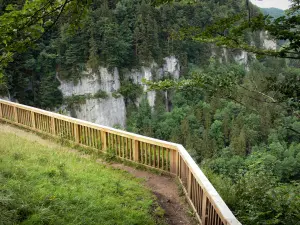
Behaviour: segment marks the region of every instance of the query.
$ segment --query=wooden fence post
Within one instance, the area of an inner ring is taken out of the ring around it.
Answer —
[[[202,198],[203,198],[202,201],[202,206],[201,219],[202,223],[200,224],[204,225],[207,223],[205,223],[206,221],[206,214],[207,208],[206,210],[207,206],[207,198],[204,192],[203,191]]]
[[[0,102],[0,118],[4,117],[2,115],[2,104]]]
[[[79,144],[79,125],[78,124],[74,124],[74,129],[75,143]]]
[[[188,184],[187,183],[188,187],[188,195],[190,199],[192,196],[192,189],[191,191],[192,187],[192,173],[190,168],[189,167],[188,178],[188,182],[187,180]]]
[[[54,135],[56,135],[55,121],[53,116],[52,118],[51,116],[51,127],[50,132]]]
[[[18,119],[17,108],[16,106],[13,106],[14,117],[14,121],[17,123],[18,123]]]
[[[171,149],[170,162],[170,172],[176,175],[178,175],[178,154],[177,150]]]
[[[35,114],[32,110],[31,113],[31,124],[33,129],[36,129],[35,116]]]
[[[134,139],[133,145],[134,143],[133,150],[133,158],[135,162],[139,162],[139,141],[135,140]]]
[[[101,137],[102,149],[103,151],[107,151],[107,143],[106,132],[101,130]]]

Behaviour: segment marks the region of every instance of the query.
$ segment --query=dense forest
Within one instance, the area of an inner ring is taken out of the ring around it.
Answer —
[[[239,50],[228,50],[228,60],[222,60],[223,49],[214,46],[176,37],[183,28],[190,26],[204,28],[217,20],[246,10],[245,2],[233,0],[205,0],[192,4],[180,3],[166,4],[159,7],[152,6],[150,2],[143,0],[114,0],[106,1],[94,0],[91,5],[87,14],[76,29],[69,29],[69,24],[61,21],[49,32],[45,34],[35,47],[23,53],[14,56],[14,61],[10,63],[4,72],[6,83],[0,87],[1,94],[25,104],[47,109],[53,109],[64,103],[64,98],[58,88],[60,79],[78,81],[86,69],[90,68],[96,73],[99,66],[123,70],[150,65],[153,61],[162,65],[164,57],[174,55],[179,59],[181,68],[181,79],[187,79],[198,74],[205,76],[206,84],[197,86],[168,90],[170,108],[166,107],[165,90],[157,90],[155,107],[151,108],[139,86],[133,83],[121,74],[121,93],[126,100],[127,114],[127,130],[153,137],[183,144],[201,167],[222,197],[238,218],[244,225],[263,224],[300,224],[300,110],[299,106],[300,86],[300,61],[266,57],[256,57],[250,53],[247,65],[235,63],[234,54],[240,54]],[[258,46],[262,45],[261,35],[251,35],[244,33],[245,40]],[[256,7],[250,6],[251,14],[259,14],[260,10]],[[137,97],[143,97],[139,106],[135,105]]]
[[[133,131],[166,140],[182,143],[192,154],[218,191],[243,224],[299,224],[300,189],[299,185],[300,173],[300,132],[299,108],[293,109],[289,106],[268,101],[259,92],[263,91],[270,96],[285,94],[277,92],[273,82],[284,83],[293,82],[293,90],[298,97],[300,88],[299,83],[300,70],[296,68],[289,68],[284,60],[266,59],[261,62],[252,62],[249,72],[239,65],[225,65],[212,61],[207,67],[201,68],[213,78],[225,77],[235,73],[240,76],[240,83],[234,86],[230,97],[226,97],[226,90],[216,89],[209,91],[205,88],[187,88],[183,90],[172,92],[173,109],[169,112],[165,111],[164,102],[157,97],[156,108],[152,111],[147,102],[143,101],[137,113],[133,111],[128,122],[129,129]]]
[[[233,15],[238,12],[242,12],[245,8],[245,3],[241,1],[202,1],[196,4],[186,4],[180,3],[162,6],[158,8],[151,6],[150,2],[138,0],[105,1],[99,0],[94,0],[87,15],[80,23],[80,28],[70,29],[68,23],[64,23],[64,18],[49,32],[45,33],[37,45],[23,54],[16,54],[14,60],[5,70],[6,85],[0,88],[1,93],[26,104],[51,109],[62,104],[63,99],[57,88],[59,84],[55,78],[57,74],[61,79],[78,81],[84,70],[88,67],[96,71],[99,65],[111,68],[116,67],[120,70],[149,65],[154,61],[159,64],[163,63],[163,57],[174,55],[180,60],[181,70],[184,74],[190,63],[200,66],[207,65],[213,46],[197,43],[190,40],[180,40],[174,37],[182,28],[190,26],[205,27],[220,18]],[[259,43],[259,34],[255,37],[244,37]],[[215,48],[214,51],[217,55],[222,49]],[[253,14],[258,12],[258,8],[253,8]]]

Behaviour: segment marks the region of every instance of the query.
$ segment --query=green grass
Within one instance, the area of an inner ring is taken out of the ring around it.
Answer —
[[[97,164],[94,160],[80,157],[73,153],[62,149],[48,148],[37,143],[22,139],[14,135],[0,132],[0,224],[70,224],[74,225],[79,224],[115,225],[120,224],[128,225],[141,224],[156,224],[158,223],[152,213],[155,202],[154,198],[151,193],[142,186],[141,182],[125,172],[114,170],[103,165]]]

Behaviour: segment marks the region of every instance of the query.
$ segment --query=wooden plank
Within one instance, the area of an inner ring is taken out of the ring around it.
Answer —
[[[22,117],[21,122],[22,123],[25,125],[27,125],[26,120],[27,116],[26,118],[27,114],[26,112],[28,112],[23,110],[21,111],[17,109],[18,113],[21,112],[21,119]]]
[[[190,170],[189,169],[188,175],[189,173],[188,178],[188,179],[187,183],[188,181],[187,185],[188,189],[188,194],[191,199],[192,195],[192,174]]]
[[[99,130],[94,130],[94,145],[96,149],[99,149],[99,139],[101,142],[101,135]]]
[[[133,145],[133,159],[135,162],[139,162],[139,142],[138,140],[134,140]]]
[[[153,165],[156,169],[156,145],[154,145],[152,146],[153,152]]]
[[[205,225],[206,219],[207,213],[206,215],[207,202],[207,198],[205,194],[203,192],[202,199],[202,205],[201,220],[202,224]]]
[[[162,147],[158,146],[158,166],[156,167],[160,168],[161,166],[160,159],[161,161],[161,148]]]
[[[96,129],[91,128],[90,131],[91,146],[91,147],[96,148],[95,145],[94,131]]]
[[[162,147],[162,170],[164,170],[165,166],[165,149],[166,148]]]
[[[148,161],[147,147],[147,143],[143,142],[141,142],[141,157],[142,155],[141,160],[141,162],[147,165],[149,164],[147,163]]]
[[[25,125],[27,125],[27,112],[26,110],[18,109],[17,108],[17,112],[19,116],[18,115],[19,121],[19,122]]]
[[[26,111],[24,111],[24,121],[25,125],[30,126],[31,126],[31,119],[30,112]]]
[[[122,151],[122,157],[125,158],[125,150],[126,148],[124,138],[125,137],[121,137],[121,141]]]
[[[40,114],[37,114],[38,121],[37,125],[38,123],[38,127],[40,131],[43,131],[42,127],[43,125],[43,120],[42,122]]]
[[[112,136],[113,139],[112,142],[113,149],[116,155],[117,155],[117,147],[116,136],[114,133]]]
[[[33,111],[32,111],[30,112],[31,114],[31,127],[34,129],[36,129],[35,114]]]
[[[3,117],[7,119],[11,119],[8,117],[8,107],[6,104],[4,108],[3,106],[4,110],[4,115],[3,113],[4,116]]]
[[[17,107],[15,106],[13,106],[14,118],[14,120],[17,124],[18,122],[18,118]]]
[[[44,116],[45,126],[45,131],[51,133],[52,133],[51,122],[51,120],[52,116],[49,121],[47,116]]]
[[[74,129],[75,143],[79,144],[80,143],[79,132],[79,125],[78,124],[74,124]]]
[[[170,172],[171,172],[170,169],[170,149],[167,148],[166,151],[166,170]]]
[[[50,124],[51,129],[50,129],[52,134],[55,135],[56,135],[55,122],[54,118],[52,116],[51,119],[51,126]]]
[[[0,118],[3,118],[2,111],[2,104],[0,102]]]
[[[130,153],[129,151],[130,155],[129,156],[132,161],[133,159],[133,155],[132,157],[133,153],[132,155],[133,149],[133,144],[131,143],[135,140],[129,139],[129,145]]]
[[[178,161],[178,155],[176,150],[170,149],[171,153],[170,151],[170,172],[174,174],[178,174],[178,167],[177,169]]]
[[[89,127],[86,127],[86,136],[85,134],[86,138],[86,141],[87,139],[86,144],[87,146],[91,146],[91,142],[90,129]]]
[[[82,127],[84,128],[84,145],[88,146],[88,127],[86,126]]]
[[[7,105],[2,104],[4,105],[0,106],[2,107],[2,118],[6,118],[7,113],[6,112]]]
[[[118,152],[118,156],[121,157],[122,153],[121,155],[121,140],[119,135],[118,134],[117,139]]]
[[[44,117],[40,114],[38,114],[39,119],[40,129],[41,131],[45,132],[44,126],[45,124],[43,118]]]
[[[198,184],[199,183],[194,182],[196,187],[196,191],[197,207],[197,212],[200,214],[202,211],[201,212],[202,208],[202,199],[201,197],[203,192],[202,191],[202,190]]]
[[[103,151],[107,151],[107,145],[106,132],[101,130],[101,137],[102,149]]]
[[[22,121],[22,116],[21,111],[20,113],[17,107],[15,110],[14,108],[14,114],[15,116],[15,112],[16,110],[17,118],[17,123],[23,124]]]
[[[6,114],[6,110],[7,106],[3,104],[1,107],[2,107],[2,118],[6,118],[7,112]]]
[[[147,148],[146,146],[147,151],[146,151],[148,163],[149,166],[152,166],[152,160],[151,156],[152,158],[151,151],[151,144],[146,143]]]
[[[128,143],[128,138],[125,138],[125,143],[126,147],[125,154],[126,152],[125,158],[128,159],[128,154],[129,156],[128,152],[129,148]]]
[[[71,136],[71,128],[70,124],[72,124],[70,122],[66,122],[67,132],[67,139],[70,140]]]
[[[109,137],[110,141],[110,143],[109,141],[110,145],[109,147],[111,152],[112,150],[113,152],[114,146],[114,135],[110,133],[109,132],[110,139]]]

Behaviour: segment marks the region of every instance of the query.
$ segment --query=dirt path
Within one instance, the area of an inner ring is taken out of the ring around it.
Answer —
[[[183,196],[182,197],[178,196],[180,195],[177,184],[175,183],[175,179],[170,177],[157,175],[147,171],[143,171],[127,166],[123,164],[112,164],[113,167],[119,169],[124,170],[128,172],[134,176],[139,178],[143,178],[145,180],[145,184],[157,197],[159,205],[165,210],[165,216],[168,224],[173,225],[188,225],[197,224],[188,214],[189,208]]]
[[[166,220],[169,225],[192,225],[197,224],[195,220],[189,215],[190,210],[187,203],[185,201],[183,195],[181,198],[177,184],[175,183],[175,179],[170,177],[157,175],[153,173],[146,171],[138,170],[132,167],[127,166],[123,164],[115,163],[110,164],[109,165],[116,169],[124,170],[138,178],[142,178],[146,187],[150,189],[156,196],[158,200],[159,205],[165,210],[165,216]],[[64,150],[73,152],[80,155],[82,157],[89,157],[86,155],[82,155],[82,153],[70,148],[64,147],[56,143],[46,139],[44,139],[34,133],[25,131],[6,124],[0,124],[0,132],[11,133],[15,135],[29,140],[35,142],[45,145],[51,148],[58,148]],[[100,159],[96,162],[107,164]]]

